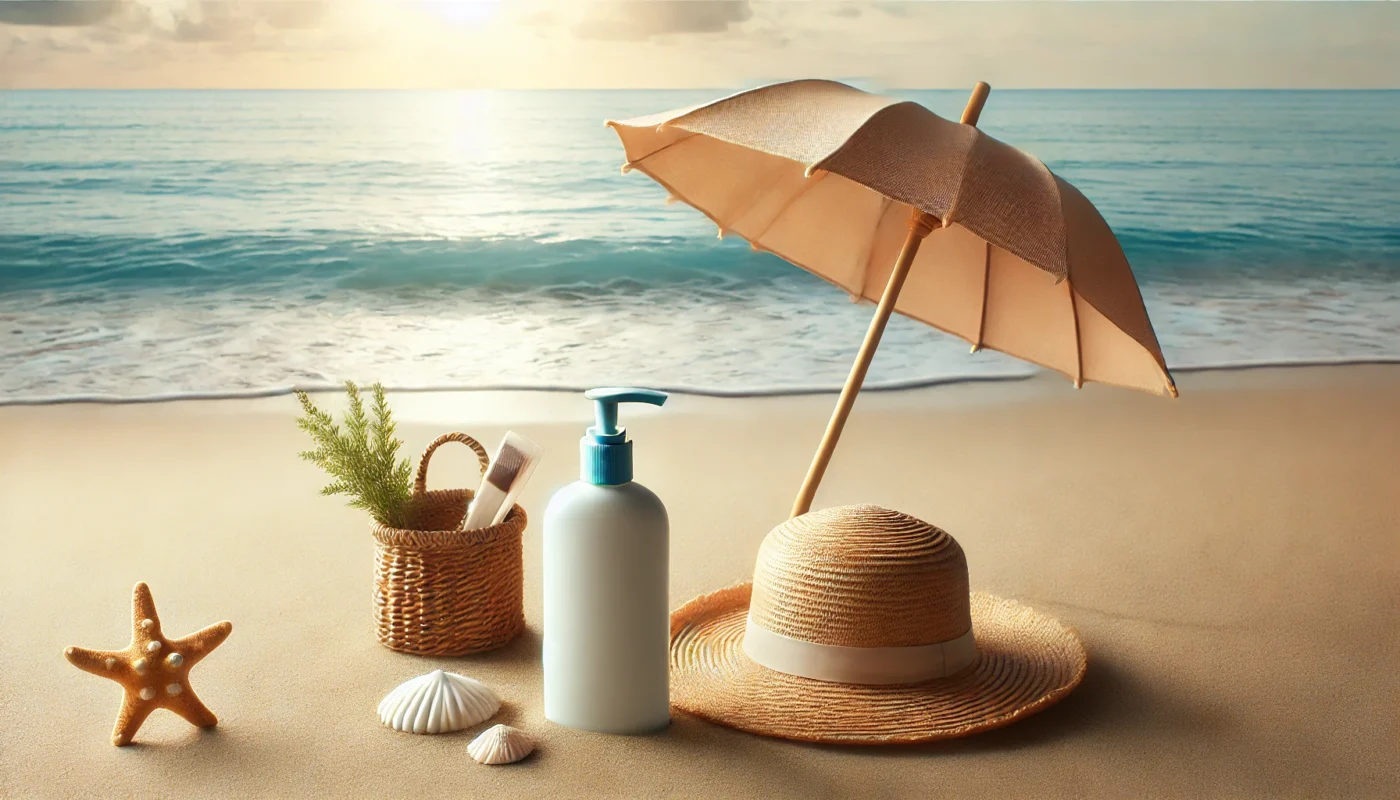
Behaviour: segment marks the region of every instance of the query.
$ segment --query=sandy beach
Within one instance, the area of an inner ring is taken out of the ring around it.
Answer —
[[[325,476],[295,456],[305,445],[294,398],[0,408],[0,794],[9,797],[934,797],[1393,797],[1400,782],[1400,463],[1400,365],[1209,371],[1180,375],[1176,402],[1092,384],[1079,391],[1054,377],[862,395],[815,504],[881,503],[948,529],[966,549],[973,584],[1054,614],[1081,634],[1091,659],[1085,682],[1059,706],[1006,729],[939,745],[876,750],[801,745],[751,736],[678,714],[665,734],[627,738],[576,733],[543,720],[540,667],[540,521],[549,493],[577,477],[577,441],[591,412],[583,398],[564,394],[402,394],[392,398],[410,457],[441,431],[463,430],[493,446],[509,426],[548,449],[522,502],[532,517],[525,539],[527,634],[503,651],[456,660],[394,654],[375,643],[370,613],[372,543],[364,515],[318,493]],[[666,500],[672,519],[671,605],[747,577],[761,537],[785,516],[834,401],[831,395],[738,399],[677,396],[663,409],[628,409],[638,477]],[[131,586],[149,582],[167,631],[177,636],[225,618],[235,625],[230,640],[193,671],[192,682],[221,724],[203,733],[163,710],[152,716],[130,748],[108,743],[121,691],[65,663],[65,646],[123,647],[128,639]],[[482,768],[464,752],[472,733],[417,738],[380,727],[375,704],[400,681],[441,666],[487,681],[507,703],[499,718],[538,737],[538,754],[514,767]],[[431,487],[476,485],[474,457],[462,447],[435,456]]]

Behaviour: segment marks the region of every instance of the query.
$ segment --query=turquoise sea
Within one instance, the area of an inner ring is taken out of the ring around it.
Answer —
[[[694,209],[664,205],[665,192],[640,174],[621,175],[622,151],[603,121],[684,106],[728,91],[556,92],[0,92],[0,402],[46,398],[252,392],[376,379],[394,387],[573,386],[625,383],[739,392],[834,386],[844,378],[872,310],[794,267],[726,240]],[[1400,92],[1160,91],[994,91],[981,119],[983,129],[1040,157],[1094,200],[1125,246],[1172,367],[1400,357]],[[872,368],[872,383],[1031,372],[1034,368],[993,352],[969,355],[967,345],[904,319],[895,319]],[[957,118],[966,91],[906,93],[943,116]]]

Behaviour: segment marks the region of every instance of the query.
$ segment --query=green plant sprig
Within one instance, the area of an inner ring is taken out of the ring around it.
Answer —
[[[402,442],[395,437],[395,427],[382,384],[372,385],[372,419],[366,414],[364,401],[357,386],[348,380],[345,385],[349,403],[342,430],[329,413],[317,408],[305,391],[295,391],[305,414],[297,420],[298,427],[309,434],[315,444],[315,448],[300,453],[300,457],[319,466],[334,479],[320,491],[322,495],[349,495],[349,505],[368,511],[378,522],[391,527],[405,527],[411,491],[410,479],[411,467],[407,459],[397,459]]]

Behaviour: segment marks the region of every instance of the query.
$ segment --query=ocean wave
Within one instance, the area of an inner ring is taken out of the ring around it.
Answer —
[[[735,238],[718,242],[703,215],[682,205],[664,206],[665,190],[640,174],[620,175],[621,148],[601,121],[689,105],[709,92],[415,93],[38,92],[15,95],[0,126],[0,396],[23,398],[185,396],[331,385],[346,377],[402,387],[564,387],[631,382],[729,393],[760,384],[786,391],[838,386],[869,323],[870,308],[850,304],[842,291]],[[1169,364],[1209,365],[1400,356],[1400,164],[1393,144],[1400,133],[1400,93],[1082,92],[997,92],[984,118],[989,133],[1034,153],[1093,200],[1125,247]],[[915,375],[947,380],[1026,372],[1022,364],[896,317],[869,375],[876,384]],[[913,98],[955,119],[965,92],[918,92]]]
[[[800,272],[771,254],[755,252],[740,240],[675,237],[544,240],[532,237],[460,238],[388,238],[328,231],[295,234],[180,234],[158,237],[67,235],[0,235],[0,292],[152,286],[214,289],[311,281],[329,288],[380,289],[396,287],[473,286],[537,288],[541,286],[630,282],[658,286],[698,282],[769,282],[793,277]],[[1333,272],[1390,277],[1400,274],[1400,233],[1393,229],[1361,231],[1346,241],[1282,242],[1255,231],[1230,230],[1203,232],[1128,229],[1119,234],[1140,278],[1170,280],[1174,272],[1213,269],[1219,278],[1230,278],[1234,271],[1265,270],[1279,278],[1294,272],[1316,276]]]
[[[219,288],[242,287],[310,281],[328,289],[453,286],[528,287],[581,284],[604,286],[623,280],[658,286],[700,280],[767,280],[790,276],[797,271],[777,258],[728,241],[647,239],[625,241],[573,240],[553,242],[522,238],[476,239],[381,239],[324,234],[320,235],[198,236],[152,238],[73,236],[0,236],[0,291],[44,290],[139,286]]]

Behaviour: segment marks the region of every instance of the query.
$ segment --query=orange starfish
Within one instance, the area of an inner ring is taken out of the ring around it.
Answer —
[[[123,686],[125,694],[112,739],[114,745],[121,746],[129,743],[148,716],[157,708],[167,708],[200,728],[217,725],[217,718],[197,697],[188,682],[189,670],[228,637],[233,626],[227,621],[219,622],[182,639],[172,640],[164,638],[149,587],[144,583],[137,583],[133,593],[133,636],[131,644],[123,651],[107,651],[70,647],[65,650],[65,657],[81,670],[114,680]]]

